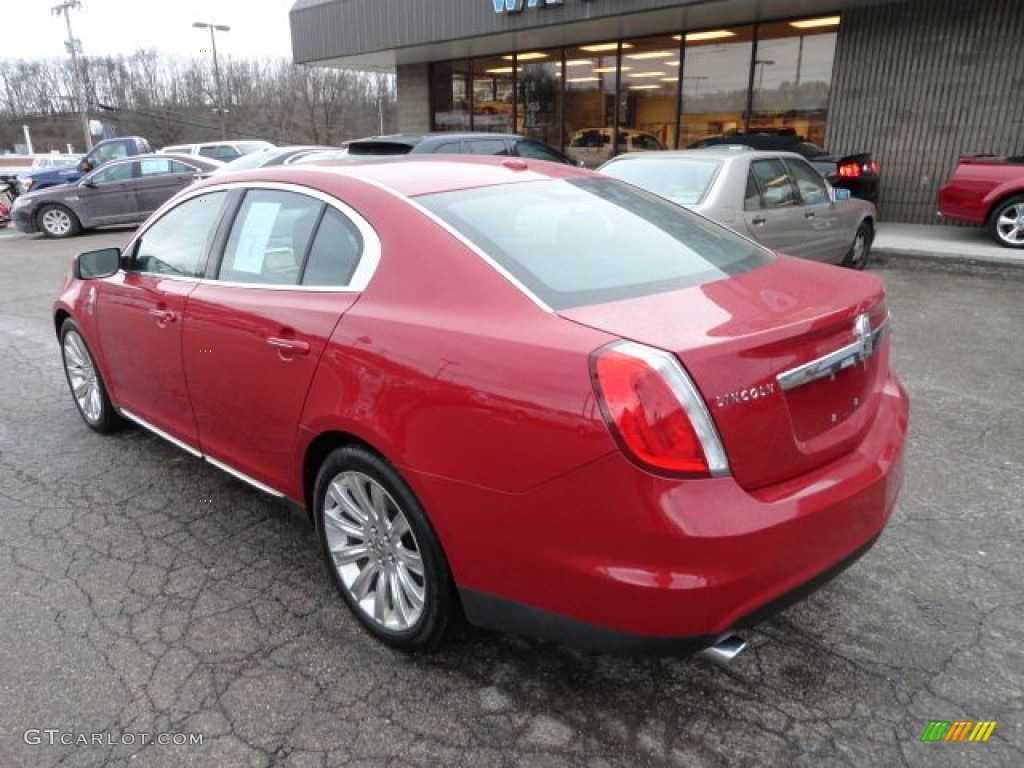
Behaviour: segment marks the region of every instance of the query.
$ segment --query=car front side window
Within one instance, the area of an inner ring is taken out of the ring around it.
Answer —
[[[133,168],[137,163],[121,163],[103,169],[94,174],[91,178],[91,182],[98,185],[128,181],[133,177]]]
[[[169,211],[147,229],[135,243],[131,271],[190,277],[197,277],[201,275],[216,225],[227,196],[227,192],[220,191],[200,195],[189,199]]]
[[[804,161],[793,158],[787,158],[786,163],[796,182],[802,201],[804,205],[822,205],[830,202],[830,198],[826,184],[820,173]]]

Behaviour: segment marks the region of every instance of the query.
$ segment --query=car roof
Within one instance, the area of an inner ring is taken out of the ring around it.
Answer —
[[[607,163],[638,160],[655,161],[688,158],[699,158],[715,160],[731,160],[739,157],[751,159],[780,158],[778,157],[804,159],[798,153],[787,151],[756,150],[745,146],[730,147],[722,146],[717,146],[708,148],[694,149],[669,150],[654,152],[630,153],[618,155]]]
[[[405,144],[411,147],[424,141],[435,140],[455,141],[471,139],[489,138],[506,139],[515,139],[519,140],[527,138],[519,134],[509,133],[479,132],[429,132],[425,133],[408,133],[374,136],[351,140],[345,143],[346,145],[370,143],[382,143]]]
[[[257,184],[262,181],[302,184],[329,192],[341,177],[364,181],[374,186],[386,188],[402,196],[409,197],[490,186],[569,178],[603,178],[591,171],[567,165],[515,157],[464,155],[416,155],[393,158],[367,156],[365,160],[336,163],[273,166],[245,171],[229,176],[219,175],[212,177],[209,184],[243,182]]]

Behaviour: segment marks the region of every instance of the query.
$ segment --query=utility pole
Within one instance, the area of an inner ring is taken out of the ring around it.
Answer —
[[[93,147],[89,123],[87,102],[84,79],[79,68],[78,53],[79,42],[73,36],[69,10],[73,8],[81,8],[81,0],[65,0],[62,3],[51,8],[52,15],[58,16],[63,14],[66,22],[68,38],[65,44],[71,56],[73,69],[73,77],[76,103],[80,116],[86,152]]]
[[[220,125],[221,139],[226,140],[226,121],[220,73],[217,53],[215,31],[230,31],[230,26],[196,21],[192,26],[199,29],[208,28],[210,32],[217,93],[217,109],[220,119]]]

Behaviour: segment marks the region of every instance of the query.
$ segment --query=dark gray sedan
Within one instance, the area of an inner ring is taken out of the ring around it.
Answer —
[[[861,269],[867,265],[877,219],[876,209],[870,202],[850,197],[849,190],[835,188],[801,156],[788,152],[758,151],[741,147],[622,154],[597,169],[602,173],[638,186],[712,219],[769,248],[789,255]]]
[[[102,226],[140,223],[183,187],[223,166],[221,162],[198,156],[167,154],[147,154],[109,162],[76,182],[24,194],[16,199],[11,213],[15,226],[24,233],[42,232],[46,237],[61,238],[73,236],[84,230]]]

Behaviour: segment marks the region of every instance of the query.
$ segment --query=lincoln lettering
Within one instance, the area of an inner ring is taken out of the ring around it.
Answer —
[[[773,382],[764,385],[740,390],[723,395],[717,396],[715,401],[716,407],[720,408],[732,405],[751,401],[767,397],[775,392],[776,386]]]

